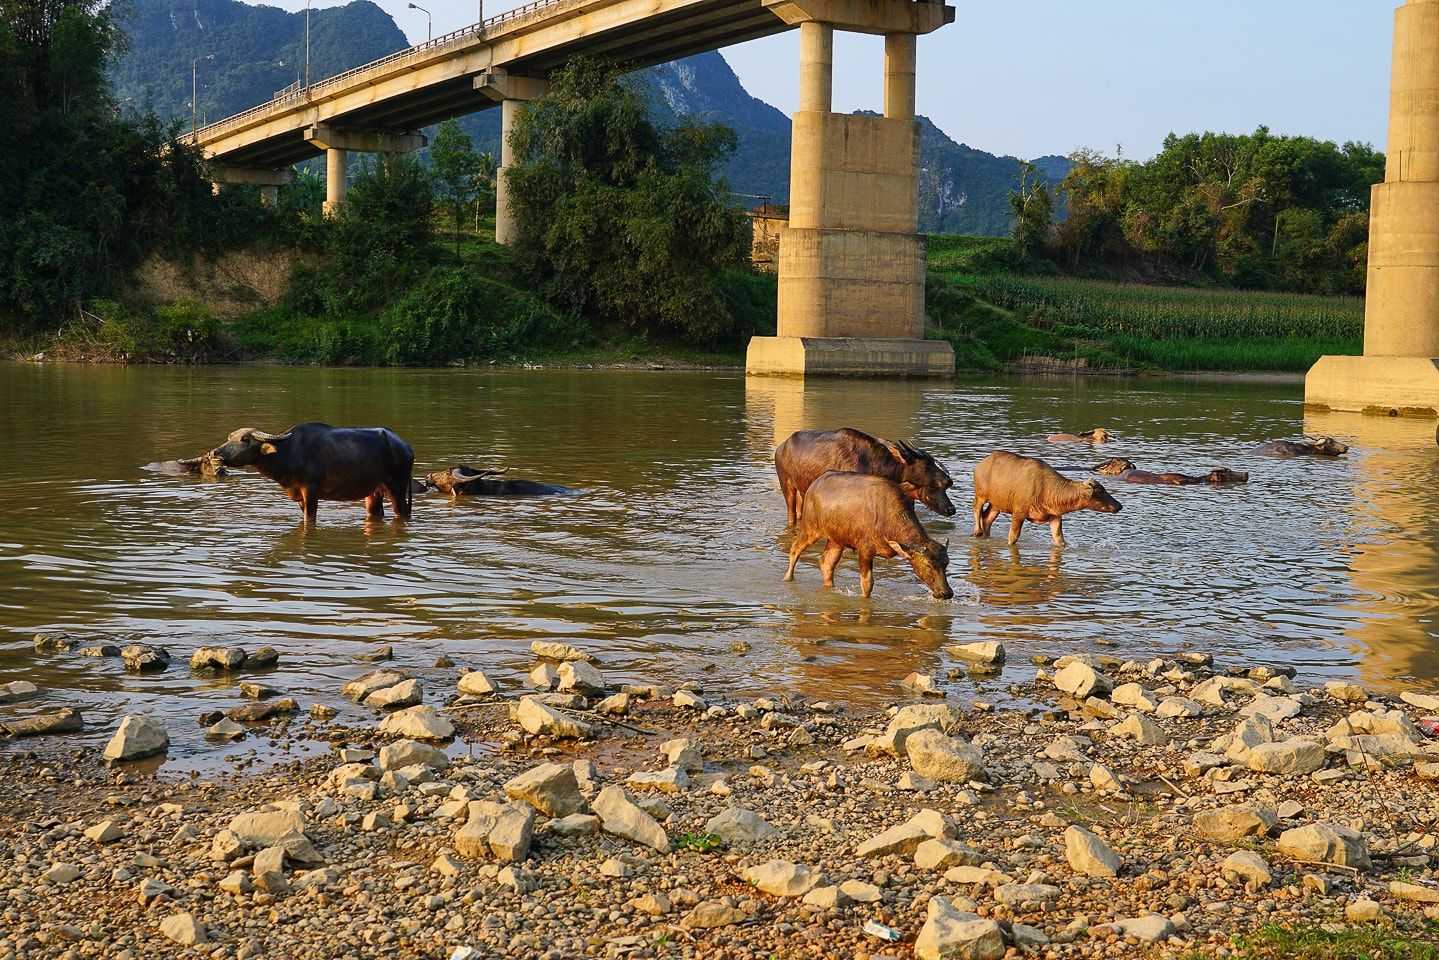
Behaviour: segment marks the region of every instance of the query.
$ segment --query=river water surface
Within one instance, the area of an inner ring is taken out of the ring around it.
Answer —
[[[748,379],[739,372],[121,367],[11,364],[0,370],[0,683],[27,678],[47,688],[44,699],[0,707],[0,719],[80,707],[88,728],[76,742],[100,747],[125,713],[150,713],[171,729],[171,764],[210,764],[251,747],[206,745],[196,715],[240,704],[239,681],[256,678],[295,697],[365,715],[339,695],[340,685],[376,666],[359,658],[391,644],[397,665],[422,678],[432,704],[452,690],[456,671],[433,666],[440,657],[483,670],[516,693],[533,664],[532,639],[562,639],[594,653],[611,684],[696,681],[717,697],[793,694],[877,707],[905,696],[896,682],[913,670],[934,674],[954,702],[1005,702],[1007,684],[1033,678],[1032,655],[1080,652],[1140,660],[1188,649],[1214,654],[1219,664],[1292,663],[1306,682],[1352,677],[1379,691],[1439,688],[1439,455],[1432,422],[1304,412],[1299,382],[1020,379],[941,383]],[[847,426],[925,446],[955,475],[956,518],[918,511],[932,536],[950,539],[952,601],[934,601],[902,561],[878,561],[873,598],[861,598],[855,561],[842,561],[833,592],[821,586],[815,547],[783,583],[789,537],[772,464],[773,447],[793,430]],[[305,420],[392,427],[415,447],[417,475],[463,462],[580,490],[574,497],[452,501],[435,492],[417,497],[412,521],[367,521],[362,504],[323,503],[312,525],[276,485],[247,469],[217,481],[152,473],[143,464],[208,451],[240,425],[276,431]],[[1124,511],[1070,515],[1064,549],[1052,548],[1046,526],[1028,526],[1016,548],[1006,545],[1007,516],[987,541],[970,537],[971,468],[996,448],[1083,466],[1120,454],[1153,471],[1203,472],[1220,465],[1251,473],[1249,483],[1230,487],[1161,488],[1108,483]],[[34,651],[33,634],[58,629],[94,643],[156,642],[175,659],[161,674],[129,675],[120,661]],[[280,666],[260,677],[198,677],[186,665],[201,645],[275,646]],[[1261,440],[1329,432],[1352,445],[1339,460],[1272,460],[1247,453]],[[969,680],[945,645],[1002,640],[1010,662],[999,679]],[[1110,428],[1118,440],[1103,446],[1046,443],[1050,432]]]

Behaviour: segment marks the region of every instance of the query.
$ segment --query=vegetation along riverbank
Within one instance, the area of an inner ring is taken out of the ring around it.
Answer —
[[[1073,656],[1005,666],[1002,644],[970,643],[954,653],[973,664],[968,680],[1006,676],[1002,697],[969,702],[944,695],[954,680],[896,670],[897,702],[885,712],[808,699],[746,699],[699,686],[610,685],[585,650],[538,640],[528,676],[452,666],[453,687],[426,690],[400,659],[332,691],[369,708],[373,721],[337,724],[332,703],[305,704],[241,679],[248,656],[237,647],[199,647],[190,664],[237,685],[237,707],[198,718],[242,770],[257,758],[266,766],[241,775],[165,773],[168,731],[138,715],[123,719],[100,757],[66,747],[66,734],[84,723],[73,708],[9,723],[0,779],[0,958],[150,957],[645,958],[1173,958],[1435,960],[1439,955],[1438,749],[1430,734],[1439,699],[1419,690],[1384,698],[1348,682],[1309,683],[1286,666],[1228,666],[1191,651],[1142,663]],[[79,656],[83,637],[43,634],[35,642]],[[44,695],[11,683],[0,689],[10,698]]]

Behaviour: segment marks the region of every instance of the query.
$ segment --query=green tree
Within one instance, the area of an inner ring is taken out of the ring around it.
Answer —
[[[430,163],[438,200],[452,215],[456,261],[461,259],[461,225],[480,190],[481,157],[474,152],[471,136],[463,131],[455,120],[447,120],[440,124],[430,148]]]
[[[517,161],[507,171],[508,197],[519,226],[516,250],[521,265],[550,301],[565,310],[643,329],[672,330],[693,341],[728,334],[735,325],[719,289],[722,273],[748,263],[749,226],[717,170],[736,148],[736,135],[726,127],[682,121],[668,130],[657,125],[645,96],[607,64],[577,59],[551,76],[550,94],[521,106],[511,141]]]
[[[1023,162],[1015,178],[1020,186],[1008,193],[1010,209],[1006,214],[1014,218],[1013,236],[1020,254],[1026,257],[1034,256],[1042,252],[1048,241],[1053,219],[1053,197],[1048,182],[1033,162]]]

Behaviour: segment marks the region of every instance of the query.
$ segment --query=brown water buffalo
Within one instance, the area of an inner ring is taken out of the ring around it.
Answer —
[[[462,496],[526,497],[573,494],[579,492],[571,488],[525,480],[495,479],[509,468],[478,470],[463,463],[451,469],[427,474],[424,481],[425,488],[440,490],[455,498]]]
[[[827,471],[846,471],[880,476],[898,483],[909,499],[919,501],[943,516],[954,516],[956,509],[946,493],[953,483],[950,475],[930,454],[903,441],[893,442],[873,437],[850,428],[832,431],[796,431],[776,448],[774,456],[775,467],[791,525],[802,518],[805,493],[816,478]]]
[[[1051,435],[1046,439],[1050,442],[1081,442],[1106,443],[1111,440],[1112,436],[1105,428],[1095,428],[1079,434],[1062,433]]]
[[[198,475],[208,477],[216,477],[228,475],[222,461],[209,454],[201,456],[146,464],[142,469],[177,475]]]
[[[1062,515],[1082,509],[1111,513],[1120,511],[1121,505],[1096,480],[1078,481],[1066,479],[1042,460],[1021,456],[1005,451],[997,451],[984,459],[974,470],[974,537],[987,537],[994,520],[1003,512],[1013,516],[1007,543],[1016,543],[1024,522],[1049,522],[1054,545],[1063,546]]]
[[[1208,474],[1201,476],[1178,473],[1156,473],[1135,469],[1124,470],[1114,475],[1117,480],[1130,483],[1172,485],[1188,485],[1205,484],[1220,485],[1247,482],[1249,474],[1221,467],[1211,470]]]
[[[1251,450],[1251,454],[1279,457],[1312,456],[1335,457],[1342,455],[1349,450],[1347,445],[1329,436],[1325,436],[1316,440],[1293,441],[1283,440],[1269,441]]]
[[[321,423],[300,423],[280,434],[272,434],[248,427],[233,431],[226,442],[208,454],[228,466],[254,466],[258,472],[282,486],[290,498],[301,505],[306,520],[314,520],[320,500],[349,501],[364,499],[369,517],[382,518],[387,495],[396,514],[404,519],[411,516],[413,451],[409,444],[387,428],[337,428]]]
[[[930,538],[916,518],[912,499],[902,485],[886,478],[863,473],[828,471],[809,484],[800,525],[791,546],[785,581],[793,580],[796,563],[804,550],[821,538],[828,543],[819,563],[825,586],[834,586],[834,571],[845,547],[854,549],[858,557],[863,597],[870,597],[873,585],[873,558],[902,556],[936,599],[948,599],[954,596],[945,575],[949,560],[947,546]]]

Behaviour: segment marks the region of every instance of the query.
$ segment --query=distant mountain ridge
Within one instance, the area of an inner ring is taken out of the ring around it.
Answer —
[[[196,123],[219,120],[269,100],[277,91],[303,78],[306,64],[305,14],[227,0],[133,0],[127,28],[131,45],[114,66],[117,96],[137,106],[149,102],[163,119],[181,118],[188,129],[193,81]],[[748,93],[718,50],[651,67],[641,75],[653,89],[659,113],[727,124],[736,131],[740,148],[724,170],[734,193],[788,203],[791,120],[779,110]],[[1010,232],[1007,198],[1022,162],[1012,157],[1000,157],[959,144],[921,116],[921,231],[999,236]],[[370,0],[354,0],[342,7],[310,10],[308,65],[312,83],[410,46],[389,15]],[[478,149],[498,157],[500,150],[500,110],[486,109],[458,119]],[[1070,166],[1064,157],[1044,157],[1034,161],[1056,184]]]

